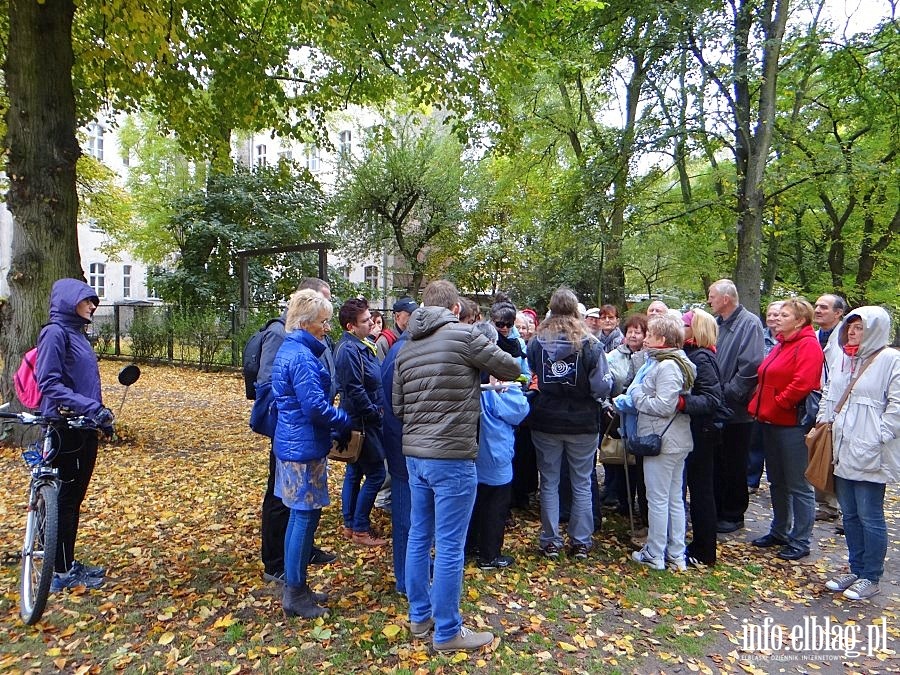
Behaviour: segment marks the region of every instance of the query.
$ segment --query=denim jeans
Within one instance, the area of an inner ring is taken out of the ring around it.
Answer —
[[[307,510],[291,509],[284,543],[285,583],[290,586],[304,587],[307,583],[307,567],[311,552],[315,533],[320,519],[321,509]]]
[[[459,633],[462,623],[459,605],[462,588],[465,538],[477,491],[477,478],[474,460],[407,458],[411,504],[410,526],[406,557],[406,587],[409,604],[409,619],[413,622],[422,622],[432,617],[435,623],[434,643],[449,642]],[[430,554],[433,543],[435,551],[433,573],[430,566]]]
[[[797,426],[781,426],[763,423],[762,428],[765,451],[766,473],[769,481],[773,515],[770,532],[774,536],[787,541],[791,546],[806,551],[810,550],[810,540],[815,518],[815,500],[813,488],[804,477],[808,463],[808,450],[805,444],[803,427]]]
[[[562,456],[568,457],[572,495],[568,528],[570,543],[591,546],[594,527],[591,492],[591,483],[599,439],[599,434],[550,434],[533,430],[532,435],[537,453],[538,466],[541,479],[540,494],[542,526],[539,545],[543,547],[551,543],[561,548],[563,544],[559,528],[559,488]]]
[[[836,493],[843,513],[843,523],[848,551],[850,571],[860,577],[877,583],[883,575],[887,544],[887,532],[884,509],[885,485],[866,481],[850,480],[835,476]]]
[[[368,532],[370,528],[370,515],[376,499],[385,479],[386,473],[384,461],[380,459],[369,461],[362,459],[354,463],[347,463],[342,491],[342,511],[344,526],[356,532]]]
[[[646,486],[648,505],[648,536],[644,550],[649,557],[664,563],[666,559],[681,560],[685,557],[685,510],[682,490],[685,460],[689,453],[688,449],[678,452],[661,454],[656,457],[643,457],[644,481]]]
[[[395,577],[395,588],[399,593],[406,594],[406,579],[405,570],[407,545],[410,526],[410,518],[411,502],[409,481],[394,477],[391,486],[391,506],[393,565]]]

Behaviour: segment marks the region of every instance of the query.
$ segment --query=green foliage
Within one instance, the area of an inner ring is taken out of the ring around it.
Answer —
[[[416,296],[427,270],[440,270],[444,265],[448,255],[441,245],[442,237],[453,238],[463,219],[462,201],[465,182],[460,143],[437,121],[412,114],[402,118],[396,118],[374,129],[367,143],[367,153],[361,158],[345,156],[338,181],[334,208],[339,217],[342,236],[342,252],[349,260],[358,260],[386,249],[399,253],[412,273],[406,292]]]
[[[136,313],[128,331],[131,339],[131,350],[134,357],[139,360],[146,360],[165,357],[167,353],[167,348],[169,337],[169,328],[164,318],[156,312],[142,311]]]

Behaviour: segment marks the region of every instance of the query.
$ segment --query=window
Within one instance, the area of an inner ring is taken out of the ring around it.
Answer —
[[[267,166],[267,159],[266,157],[267,149],[265,144],[260,144],[256,146],[255,166],[259,167],[263,167]]]
[[[379,279],[379,271],[377,266],[373,265],[369,265],[364,268],[365,285],[377,290]]]
[[[291,149],[281,149],[278,154],[279,160],[290,161],[293,159],[293,154]]]
[[[339,137],[339,152],[342,156],[350,154],[352,147],[352,134],[350,130],[345,130],[340,132]]]
[[[91,263],[89,269],[89,284],[100,299],[105,297],[105,263]]]
[[[308,146],[305,153],[306,163],[306,168],[313,173],[318,172],[320,168],[320,152],[318,147],[314,146]]]
[[[131,298],[131,281],[132,265],[123,265],[123,269],[122,292],[123,298]]]
[[[104,157],[103,155],[104,129],[98,122],[92,122],[87,129],[87,141],[86,154],[90,155],[99,161],[103,161]]]

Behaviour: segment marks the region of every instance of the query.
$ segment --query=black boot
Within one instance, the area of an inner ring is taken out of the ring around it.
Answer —
[[[321,593],[314,591],[307,583],[306,588],[307,592],[310,594],[313,600],[316,604],[323,605],[328,601],[329,597],[326,593]]]
[[[328,613],[325,608],[318,606],[307,587],[290,586],[285,584],[283,592],[283,599],[282,599],[284,615],[288,617],[297,616],[310,619],[324,616]]]

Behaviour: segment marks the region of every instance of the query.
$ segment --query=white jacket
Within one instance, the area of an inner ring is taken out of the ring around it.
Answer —
[[[833,421],[834,474],[845,479],[885,484],[900,481],[900,351],[887,346],[890,334],[890,317],[881,307],[867,306],[851,311],[839,329],[838,344],[840,348],[831,352],[828,365],[830,382],[822,400],[817,420],[821,422]],[[847,341],[847,321],[857,316],[862,318],[864,330],[859,352],[852,358],[842,351]],[[881,350],[856,383],[840,412],[835,416],[834,409],[850,382],[863,364],[870,360],[879,349]]]

